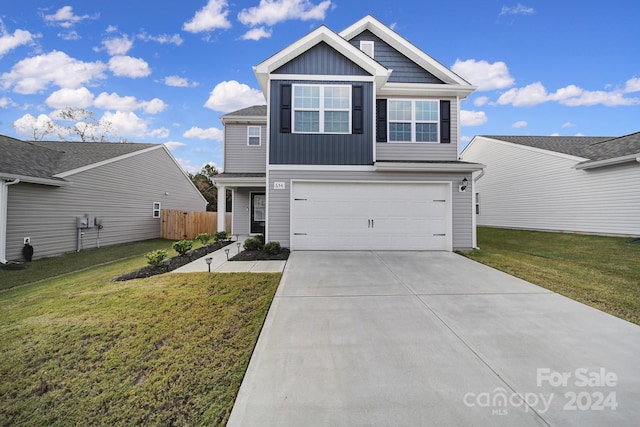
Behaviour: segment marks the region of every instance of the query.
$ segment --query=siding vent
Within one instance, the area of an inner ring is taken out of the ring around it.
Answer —
[[[361,41],[360,42],[360,50],[372,58],[374,58],[374,41],[367,41],[363,40]]]

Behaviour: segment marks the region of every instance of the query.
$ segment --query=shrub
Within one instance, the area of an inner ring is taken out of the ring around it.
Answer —
[[[188,251],[192,249],[193,243],[191,240],[180,240],[182,241],[177,241],[173,243],[172,248],[181,255],[183,255]]]
[[[222,231],[218,231],[220,232],[216,232],[213,236],[213,238],[215,242],[220,241],[225,241],[229,240],[227,233],[228,232]]]
[[[259,240],[263,246],[265,243],[265,239],[264,235],[261,234],[254,237]]]
[[[161,263],[163,259],[167,258],[168,252],[166,249],[159,249],[161,250],[156,250],[146,253],[145,256],[149,265],[157,265]]]
[[[210,240],[214,237],[211,234],[207,233],[201,233],[197,235],[195,239],[199,241],[204,245]]]
[[[281,252],[281,247],[280,243],[276,241],[272,241],[264,245],[264,246],[263,250],[268,254],[275,255]]]
[[[264,245],[260,239],[253,237],[255,238],[249,238],[245,240],[243,246],[245,250],[252,251],[258,251],[262,249]]]

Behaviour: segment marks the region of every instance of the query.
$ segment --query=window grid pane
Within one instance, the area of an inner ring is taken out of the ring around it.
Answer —
[[[300,132],[314,132],[316,133],[320,131],[319,126],[319,112],[315,111],[295,111],[295,131]]]
[[[324,107],[327,109],[349,109],[349,88],[345,87],[324,87]]]
[[[411,114],[411,101],[395,101],[391,100],[389,103],[389,120],[396,121],[409,121],[412,119]]]
[[[438,121],[438,105],[437,101],[416,101],[416,121]]]
[[[389,135],[390,141],[398,141],[411,142],[411,123],[389,123]]]
[[[416,142],[437,142],[437,124],[431,123],[416,123]]]
[[[320,109],[320,94],[319,96],[320,87],[316,86],[296,86],[294,96],[294,108]]]
[[[334,111],[326,111],[324,118],[324,132],[349,132],[349,116],[348,112]]]

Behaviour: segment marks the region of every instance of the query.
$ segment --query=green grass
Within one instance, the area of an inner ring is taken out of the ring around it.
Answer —
[[[459,252],[465,256],[596,308],[636,324],[640,324],[640,244],[631,244],[632,238],[611,237],[478,227],[478,244],[480,250]]]
[[[0,299],[0,425],[34,426],[39,425],[56,426],[98,424],[116,426],[143,425],[219,425],[226,422],[281,275],[240,273],[236,274],[169,274],[125,282],[110,282],[111,278],[145,265],[144,257],[140,256],[4,292]]]
[[[0,290],[22,285],[84,269],[93,267],[97,265],[144,254],[153,250],[162,248],[169,249],[169,257],[175,256],[176,252],[171,248],[173,241],[160,239],[149,240],[84,250],[78,253],[70,253],[55,257],[43,258],[25,264],[26,268],[22,270],[8,270],[0,269]],[[194,248],[201,246],[200,242],[194,241]]]

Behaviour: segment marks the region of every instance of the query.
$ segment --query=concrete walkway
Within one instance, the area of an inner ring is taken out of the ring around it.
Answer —
[[[229,259],[244,250],[242,244],[246,237],[240,237],[237,242],[234,242],[224,248],[220,249],[181,267],[171,272],[174,273],[182,273],[205,272],[209,271],[209,267],[206,262],[206,258],[212,258],[211,267],[211,272],[243,272],[266,273],[282,272],[286,264],[286,261],[227,261],[227,255],[224,250],[229,249]],[[240,243],[239,248],[237,243]]]
[[[640,327],[449,252],[293,252],[290,257],[237,398],[227,426],[468,426],[515,426],[548,425],[567,426],[636,426],[640,413]]]

